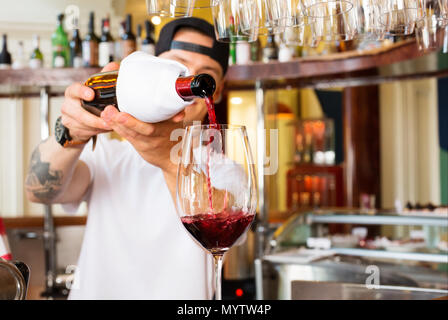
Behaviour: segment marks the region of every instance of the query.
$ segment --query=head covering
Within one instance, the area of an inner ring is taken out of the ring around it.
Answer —
[[[228,67],[229,51],[229,45],[226,43],[222,43],[217,41],[215,36],[214,27],[205,20],[193,17],[186,18],[182,18],[176,19],[166,24],[161,30],[155,51],[156,55],[157,56],[166,51],[173,49],[180,49],[200,53],[208,56],[218,62],[221,66],[223,70],[223,76],[226,72]],[[184,27],[186,27],[194,29],[212,38],[213,40],[213,45],[211,48],[192,43],[177,41],[172,41],[177,31]]]

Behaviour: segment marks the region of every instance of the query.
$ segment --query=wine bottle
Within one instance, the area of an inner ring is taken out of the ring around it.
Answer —
[[[260,58],[261,46],[259,38],[257,37],[256,41],[252,42],[251,45],[251,61],[254,62],[260,61]]]
[[[236,43],[234,42],[230,42],[229,45],[229,65],[235,65],[236,63]]]
[[[99,116],[106,106],[113,105],[118,108],[116,94],[116,87],[118,75],[118,71],[113,71],[109,72],[105,72],[92,75],[85,83],[85,85],[93,89],[95,93],[95,98],[91,101],[83,101],[84,108],[98,116]],[[190,101],[198,97],[206,98],[212,96],[216,88],[216,84],[213,78],[207,74],[198,74],[198,75],[182,77],[178,77],[175,83],[175,88],[178,95],[185,101]]]
[[[58,23],[56,31],[53,33],[52,38],[53,55],[52,56],[52,66],[56,68],[63,67],[68,67],[69,63],[69,44],[66,32],[64,31],[63,24],[64,14],[59,14],[57,17]]]
[[[107,18],[102,20],[102,34],[100,38],[99,49],[99,63],[100,67],[103,67],[114,60],[114,51],[115,49],[114,44],[114,40],[111,35],[110,32],[110,25],[109,18]]]
[[[116,61],[121,61],[123,57],[122,38],[124,34],[125,30],[125,21],[122,21],[119,25],[118,38],[116,38],[114,46],[114,57]]]
[[[0,69],[9,69],[11,66],[12,61],[11,56],[12,55],[8,52],[7,45],[7,35],[5,34],[3,34],[3,45],[2,50],[0,54]]]
[[[123,55],[121,58],[123,59],[133,52],[136,51],[136,38],[132,31],[132,17],[129,13],[126,18],[126,21],[125,32],[122,36],[122,49]]]
[[[145,52],[152,55],[155,55],[155,49],[154,30],[154,26],[149,20],[145,20],[145,27],[146,35],[142,42],[141,51]]]
[[[83,65],[85,67],[98,67],[98,48],[99,40],[94,31],[94,12],[90,12],[88,28],[88,32],[85,38],[82,43]]]
[[[271,34],[272,35],[268,35],[267,40],[266,46],[263,49],[263,62],[268,62],[274,60],[278,60],[278,48],[275,42],[275,36]]]
[[[75,25],[73,31],[72,39],[71,40],[69,44],[70,48],[70,66],[74,68],[81,68],[83,64],[82,45],[82,40],[81,40],[79,31],[78,22],[78,21],[76,17],[74,23]]]
[[[249,43],[247,42],[238,42],[240,43],[236,43],[235,54],[236,52],[236,64],[241,65],[245,65],[250,63],[251,57],[251,48]]]
[[[16,57],[13,62],[12,67],[14,69],[21,69],[25,68],[27,64],[26,61],[24,50],[24,46],[22,41],[19,41],[18,44],[18,49]]]
[[[38,35],[34,35],[33,38],[33,46],[34,48],[30,58],[29,65],[29,67],[33,69],[42,68],[43,66],[43,55],[40,50],[39,45],[40,47],[40,40]]]
[[[138,24],[137,27],[136,45],[136,49],[137,51],[141,51],[142,33],[142,28],[141,24]]]

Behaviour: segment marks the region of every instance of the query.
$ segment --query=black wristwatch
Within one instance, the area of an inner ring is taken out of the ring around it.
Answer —
[[[58,118],[55,125],[55,136],[56,140],[59,144],[65,148],[68,147],[76,145],[84,144],[88,142],[88,140],[86,141],[76,141],[71,138],[68,128],[63,125],[61,119],[61,117],[58,117]]]

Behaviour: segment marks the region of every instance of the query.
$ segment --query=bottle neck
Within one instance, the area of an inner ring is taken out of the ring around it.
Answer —
[[[179,77],[176,81],[176,90],[179,96],[185,100],[192,100],[197,97],[205,98],[212,96],[216,88],[216,84],[214,80],[210,75],[206,74],[200,74],[195,76]]]
[[[153,29],[153,28],[150,22],[149,21],[145,21],[145,27],[146,35],[146,39],[152,39]]]
[[[79,29],[73,29],[73,39],[80,39],[79,34]]]
[[[2,47],[2,51],[7,52],[7,36],[5,35],[4,34],[2,38],[3,42]]]
[[[132,19],[131,15],[128,15],[126,20],[126,24],[125,29],[128,34],[132,33]]]
[[[33,37],[33,46],[35,50],[39,50],[39,44],[40,40],[39,42],[39,37],[35,37],[34,39]]]
[[[110,30],[110,25],[108,20],[106,18],[103,22],[102,27],[102,34],[106,36],[109,34]]]
[[[89,20],[88,29],[88,33],[90,34],[94,34],[94,18],[93,14],[91,14]]]

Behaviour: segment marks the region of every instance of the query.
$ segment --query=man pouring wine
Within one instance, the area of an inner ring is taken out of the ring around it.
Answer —
[[[170,141],[170,133],[187,121],[202,121],[208,112],[204,99],[196,99],[183,110],[168,120],[156,123],[143,122],[113,106],[107,106],[98,117],[82,108],[82,100],[94,101],[94,91],[88,87],[75,82],[66,89],[64,102],[61,109],[62,115],[55,130],[67,130],[65,135],[53,135],[39,144],[33,152],[26,180],[26,193],[29,200],[46,204],[61,203],[69,211],[75,211],[83,200],[87,201],[89,210],[87,223],[74,284],[70,294],[70,299],[207,299],[213,296],[210,279],[212,274],[211,258],[188,236],[176,214],[173,199],[175,193],[177,168],[176,164],[170,161],[170,150],[178,141]],[[162,28],[155,52],[159,57],[176,61],[187,67],[190,75],[205,74],[212,76],[216,83],[215,99],[220,96],[227,67],[229,50],[228,45],[215,41],[213,25],[196,18],[185,18],[172,21]],[[101,134],[114,130],[126,141],[110,140]],[[102,71],[111,71],[119,69],[118,64],[110,63]],[[96,147],[92,150],[92,138],[98,136]]]

